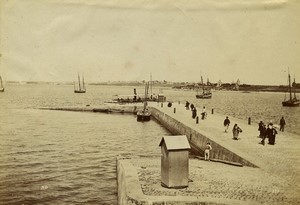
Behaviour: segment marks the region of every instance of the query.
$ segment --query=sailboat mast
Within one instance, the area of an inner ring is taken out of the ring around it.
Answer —
[[[204,94],[204,88],[203,77],[201,75],[201,83],[203,92]]]
[[[145,86],[145,90],[144,103],[144,113],[146,109],[147,99],[146,101],[147,97],[148,88],[148,84],[147,82]]]
[[[152,95],[152,84],[153,86],[152,77],[152,73],[150,73],[150,79],[151,93],[151,97]]]
[[[78,78],[79,90],[81,90],[80,79],[79,72],[78,74]]]
[[[296,88],[294,88],[294,99],[296,99]],[[294,81],[293,85],[296,86],[296,83],[295,78],[294,76]]]
[[[83,90],[85,90],[85,88],[84,77],[83,78]]]
[[[289,86],[290,100],[292,100],[292,94],[291,85],[290,74],[288,74]]]

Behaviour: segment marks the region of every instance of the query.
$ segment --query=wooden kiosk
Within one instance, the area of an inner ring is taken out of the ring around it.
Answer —
[[[189,165],[189,151],[191,148],[187,138],[185,135],[179,135],[177,136],[164,136],[161,141],[159,145],[161,148],[161,180],[162,186],[170,188],[181,188],[188,187]]]

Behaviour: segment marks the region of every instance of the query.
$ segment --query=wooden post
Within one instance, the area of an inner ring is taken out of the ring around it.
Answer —
[[[251,125],[251,117],[249,117],[248,120],[248,125]]]
[[[200,123],[199,122],[199,117],[197,115],[196,120],[196,124]]]
[[[212,114],[214,114],[214,109],[212,109]]]
[[[174,113],[176,113],[176,108],[174,108]]]

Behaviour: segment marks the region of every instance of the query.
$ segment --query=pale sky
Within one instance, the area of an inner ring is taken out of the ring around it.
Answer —
[[[73,81],[77,79],[77,73],[83,74],[87,82],[150,80],[150,72],[155,80],[163,80],[181,82],[199,82],[202,74],[204,79],[209,78],[211,82],[231,82],[240,79],[241,83],[278,85],[287,83],[287,70],[300,81],[300,2],[295,0],[168,0],[131,1],[67,0],[0,0],[1,17],[0,22],[1,46],[0,74],[4,80],[29,81]]]

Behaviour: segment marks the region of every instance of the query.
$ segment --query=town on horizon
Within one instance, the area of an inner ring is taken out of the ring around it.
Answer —
[[[241,83],[239,79],[235,82],[228,83],[228,82],[224,83],[219,80],[216,84],[208,81],[202,84],[201,82],[174,82],[165,80],[161,81],[155,80],[151,81],[151,85],[156,86],[166,87],[170,87],[174,89],[191,90],[197,89],[201,86],[208,86],[216,90],[222,90],[245,91],[262,91],[281,92],[285,92],[289,85],[271,85],[253,84],[249,84]],[[139,81],[117,81],[95,82],[86,82],[87,85],[99,86],[100,85],[112,85],[119,86],[117,85],[136,86],[144,86],[146,82],[150,82],[145,80]],[[38,84],[61,85],[74,85],[74,80],[73,82],[69,81],[61,82],[39,81],[6,81],[6,84]],[[291,86],[296,88],[295,91],[300,94],[300,83],[293,82]]]

